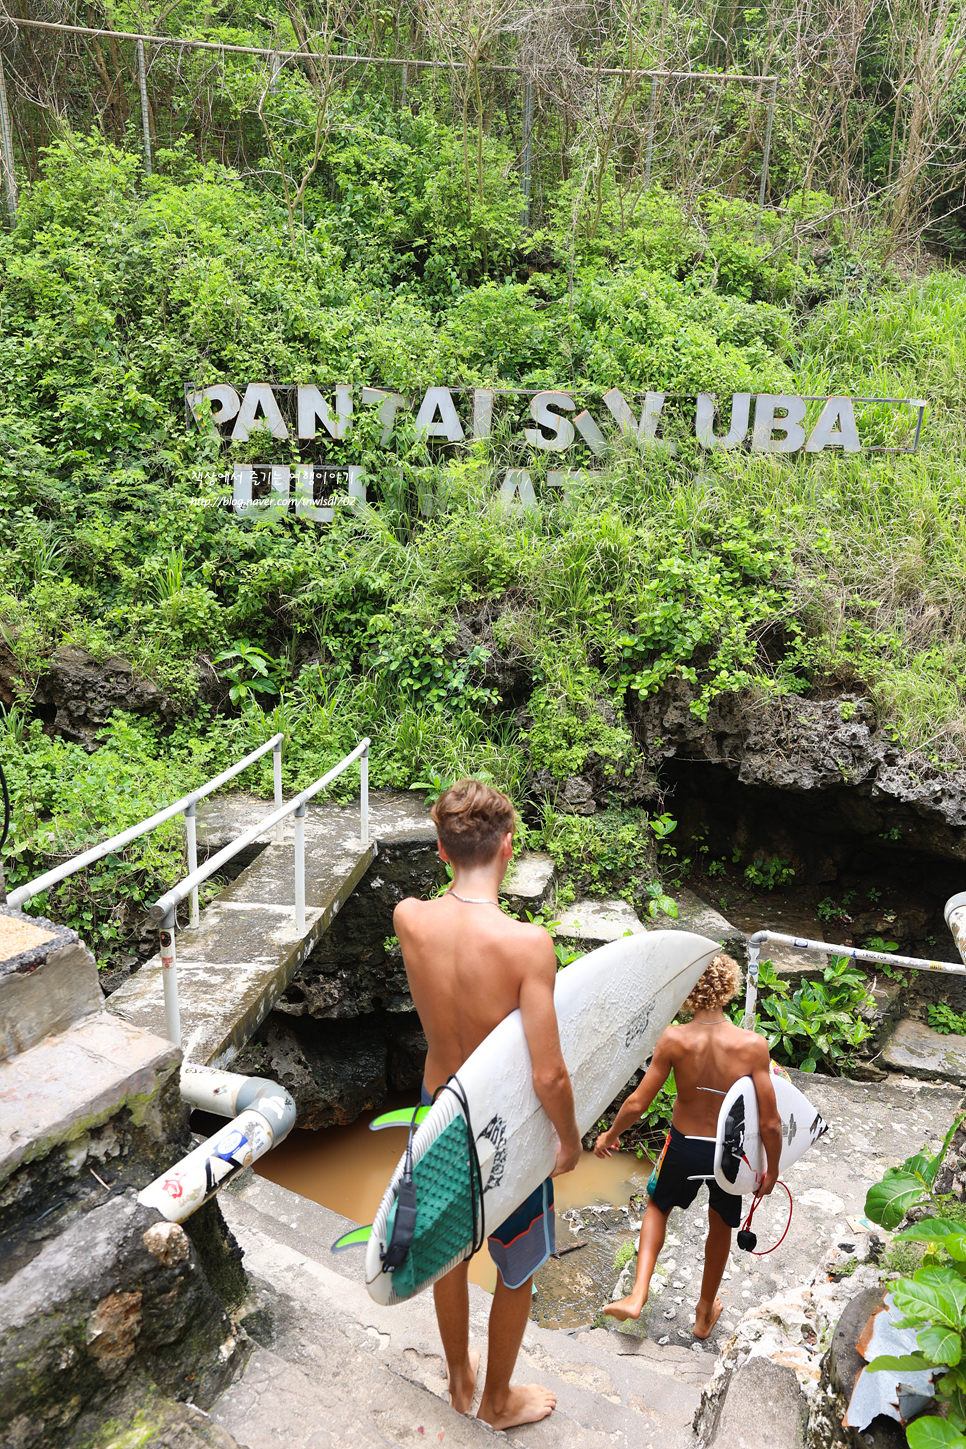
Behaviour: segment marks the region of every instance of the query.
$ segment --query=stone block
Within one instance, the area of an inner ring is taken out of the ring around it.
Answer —
[[[66,1031],[72,1024],[104,1010],[104,1001],[93,956],[74,932],[43,920],[0,909],[0,1063],[30,1049],[48,1037]]]
[[[102,1012],[0,1064],[0,1185],[22,1164],[45,1156],[60,1144],[71,1141],[108,1120],[124,1106],[135,1114],[154,1100],[160,1080],[180,1063],[181,1053],[169,1043]]]
[[[49,1240],[0,1289],[0,1444],[65,1443],[65,1432],[87,1404],[100,1402],[124,1380],[140,1373],[168,1392],[206,1407],[227,1384],[240,1358],[228,1320],[189,1242],[182,1253],[165,1259],[150,1251],[144,1240],[159,1218],[154,1210],[139,1206],[132,1189],[76,1218],[60,1235]]]
[[[889,1069],[909,1076],[935,1081],[948,1081],[961,1086],[966,1084],[966,1037],[950,1034],[946,1035],[938,1033],[924,1023],[910,1019],[902,1019],[882,1051],[881,1062]]]
[[[682,887],[670,893],[678,908],[678,917],[674,918],[661,914],[648,923],[647,929],[676,930],[692,932],[720,942],[724,950],[744,966],[747,961],[747,943],[744,933],[716,910],[690,890]]]
[[[606,900],[585,900],[576,902],[561,913],[558,919],[557,934],[565,939],[577,942],[588,952],[626,935],[641,933],[646,929],[632,907],[622,899]]]
[[[550,901],[556,876],[556,865],[552,857],[544,853],[524,851],[512,864],[500,892],[516,915],[523,917],[525,912],[536,914]]]
[[[807,1405],[793,1369],[765,1357],[754,1357],[746,1360],[732,1375],[721,1398],[710,1434],[701,1440],[702,1449],[804,1449]]]

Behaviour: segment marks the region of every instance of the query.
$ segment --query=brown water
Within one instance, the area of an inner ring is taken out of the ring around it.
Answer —
[[[399,1097],[366,1114],[347,1127],[333,1127],[316,1132],[296,1129],[286,1140],[257,1163],[254,1170],[263,1177],[339,1213],[357,1223],[371,1222],[405,1146],[404,1129],[389,1129],[372,1134],[367,1128],[374,1117],[393,1108],[416,1105],[413,1098]],[[559,1214],[577,1206],[626,1204],[631,1191],[642,1189],[652,1166],[629,1154],[617,1154],[603,1161],[586,1151],[574,1172],[554,1181],[556,1207]],[[497,1271],[485,1248],[470,1261],[470,1280],[492,1293]],[[558,1247],[572,1240],[558,1221]]]

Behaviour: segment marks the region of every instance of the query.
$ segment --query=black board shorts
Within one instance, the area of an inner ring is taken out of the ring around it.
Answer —
[[[687,1208],[693,1203],[702,1181],[707,1180],[709,1191],[709,1204],[730,1228],[738,1228],[741,1222],[742,1200],[739,1196],[724,1192],[714,1177],[715,1140],[685,1136],[672,1125],[665,1142],[664,1148],[648,1184],[648,1194],[658,1211],[667,1212],[673,1207]]]

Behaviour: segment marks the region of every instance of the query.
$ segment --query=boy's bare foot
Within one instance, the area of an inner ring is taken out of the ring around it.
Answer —
[[[487,1402],[485,1393],[476,1416],[497,1430],[504,1430],[517,1425],[539,1421],[551,1414],[556,1405],[556,1395],[542,1386],[531,1384],[527,1385],[510,1385],[504,1407],[499,1411]]]
[[[447,1383],[450,1406],[461,1413],[467,1413],[471,1408],[475,1392],[481,1352],[471,1349],[468,1354],[467,1363],[461,1377],[461,1381],[455,1389],[452,1374],[447,1366]]]
[[[696,1309],[694,1336],[699,1339],[706,1339],[709,1335],[723,1310],[723,1305],[719,1298],[715,1297],[711,1306],[710,1310],[704,1308],[699,1300]]]
[[[606,1316],[610,1316],[620,1321],[625,1321],[629,1319],[638,1319],[647,1300],[647,1292],[639,1299],[632,1295],[627,1296],[606,1306],[603,1311]]]

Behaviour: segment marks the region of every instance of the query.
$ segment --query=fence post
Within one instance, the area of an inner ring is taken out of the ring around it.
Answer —
[[[403,62],[401,69],[401,92],[400,109],[405,111],[407,103],[408,81],[408,63]]]
[[[165,1028],[168,1039],[180,1049],[181,1037],[175,943],[175,924],[176,910],[172,908],[166,912],[160,924],[160,947],[162,970],[164,1001]]]
[[[295,906],[296,928],[299,935],[304,936],[306,928],[305,917],[305,825],[306,805],[303,799],[294,810],[295,824]]]
[[[282,743],[280,740],[273,748],[274,802],[276,811],[281,808],[283,803],[282,790],[281,751]],[[283,821],[279,821],[275,828],[275,835],[276,843],[281,843],[283,839]]]
[[[532,140],[533,118],[533,90],[532,81],[529,75],[521,71],[523,114],[523,136],[521,185],[524,202],[521,219],[524,226],[529,226],[532,183]]]
[[[197,869],[196,801],[192,800],[184,812],[187,854],[188,874],[193,874]],[[190,893],[189,925],[196,928],[200,923],[199,888],[195,886]]]
[[[650,188],[654,138],[656,127],[656,118],[658,83],[658,79],[655,75],[652,79],[646,145],[644,191],[646,195]]]
[[[764,208],[767,185],[773,125],[776,104],[778,79],[773,82],[767,118],[759,196],[759,209]]]
[[[368,744],[360,759],[360,836],[361,844],[366,845],[369,840],[368,815],[368,789],[369,749]]]
[[[152,163],[148,100],[147,94],[145,56],[143,41],[137,40],[137,55],[138,77],[143,136],[144,156],[144,171],[149,177],[152,173]]]
[[[5,203],[11,225],[15,224],[17,211],[17,190],[14,166],[13,138],[12,125],[8,105],[2,54],[0,52],[0,166],[3,172]]]

